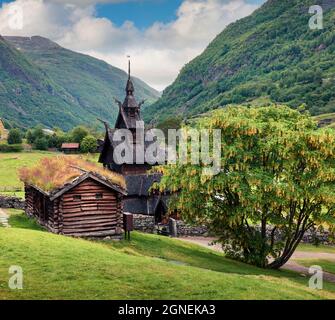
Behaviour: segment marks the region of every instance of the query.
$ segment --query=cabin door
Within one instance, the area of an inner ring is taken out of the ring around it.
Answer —
[[[167,221],[165,221],[167,218],[167,210],[163,202],[161,201],[160,200],[156,208],[155,213],[155,223],[158,224],[163,223],[167,223]]]

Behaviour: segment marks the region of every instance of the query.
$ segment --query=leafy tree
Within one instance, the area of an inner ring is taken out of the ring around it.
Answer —
[[[19,129],[11,129],[9,132],[7,141],[9,145],[17,144],[21,144],[22,142],[22,137],[21,133]]]
[[[335,213],[335,135],[331,129],[318,129],[310,116],[286,107],[270,107],[250,109],[245,106],[218,110],[209,117],[200,119],[195,123],[196,128],[208,129],[211,137],[214,129],[221,129],[221,144],[222,152],[220,173],[213,176],[203,175],[204,164],[197,165],[185,164],[168,165],[158,168],[164,175],[159,186],[161,190],[179,191],[174,200],[170,202],[170,210],[177,210],[182,213],[183,219],[189,222],[205,223],[215,232],[221,236],[220,240],[226,253],[230,256],[261,267],[279,268],[290,259],[307,230],[327,223],[332,227]]]
[[[32,129],[29,129],[26,134],[26,138],[28,143],[33,144],[34,144],[36,140],[40,139],[45,137],[45,133],[43,131],[43,127],[39,125]]]
[[[57,132],[52,135],[48,136],[48,144],[49,148],[60,148],[63,143],[67,141],[67,139],[66,135],[62,132],[63,133]]]
[[[46,137],[45,136],[45,135],[43,131],[43,127],[40,125],[36,126],[33,130],[33,135],[34,141],[40,138]]]
[[[97,140],[94,136],[90,135],[88,135],[83,139],[81,144],[80,147],[82,152],[87,153],[92,153],[96,152],[97,148]]]
[[[26,136],[27,141],[29,144],[33,144],[34,143],[34,139],[32,130],[31,129],[27,131]]]
[[[48,148],[48,141],[46,137],[41,137],[43,138],[39,138],[35,140],[34,145],[34,149],[39,150],[47,150]]]
[[[89,135],[89,133],[88,129],[82,126],[78,126],[73,129],[70,134],[72,139],[72,142],[81,143],[85,137]]]

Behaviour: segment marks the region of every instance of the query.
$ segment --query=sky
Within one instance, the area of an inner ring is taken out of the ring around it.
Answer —
[[[132,65],[132,73],[156,89],[161,91],[174,81],[183,66],[202,52],[213,39],[229,24],[250,14],[260,6],[266,0],[26,0],[0,1],[0,35],[32,36],[37,35],[46,37],[69,49],[96,57],[124,70],[127,70],[127,56],[131,55]]]

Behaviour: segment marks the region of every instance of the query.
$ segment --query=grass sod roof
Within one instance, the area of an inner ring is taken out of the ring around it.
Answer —
[[[37,165],[29,168],[25,167],[20,169],[19,172],[20,179],[26,184],[34,186],[47,193],[51,193],[60,189],[64,186],[74,181],[86,173],[92,173],[104,178],[109,182],[122,188],[125,189],[125,182],[123,177],[116,173],[110,171],[92,162],[85,160],[78,156],[59,156],[51,158],[42,158]]]

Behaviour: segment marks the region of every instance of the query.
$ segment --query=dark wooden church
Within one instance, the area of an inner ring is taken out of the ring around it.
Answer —
[[[107,168],[124,176],[126,184],[127,195],[123,199],[123,204],[124,212],[136,214],[152,215],[155,216],[156,223],[159,223],[167,213],[168,203],[168,195],[164,195],[157,192],[150,191],[153,184],[160,181],[162,175],[155,173],[148,173],[153,166],[145,161],[140,163],[135,161],[131,164],[124,163],[118,165],[113,159],[114,150],[120,142],[115,143],[113,137],[117,129],[127,129],[132,133],[133,139],[133,143],[132,147],[134,156],[138,147],[145,151],[149,144],[136,137],[136,127],[140,122],[144,131],[144,123],[141,116],[141,107],[145,101],[137,103],[134,94],[135,90],[130,75],[130,62],[129,65],[129,75],[126,87],[126,96],[123,103],[117,100],[119,108],[119,112],[114,129],[104,122],[106,131],[104,142],[100,147],[101,152],[99,161]]]

